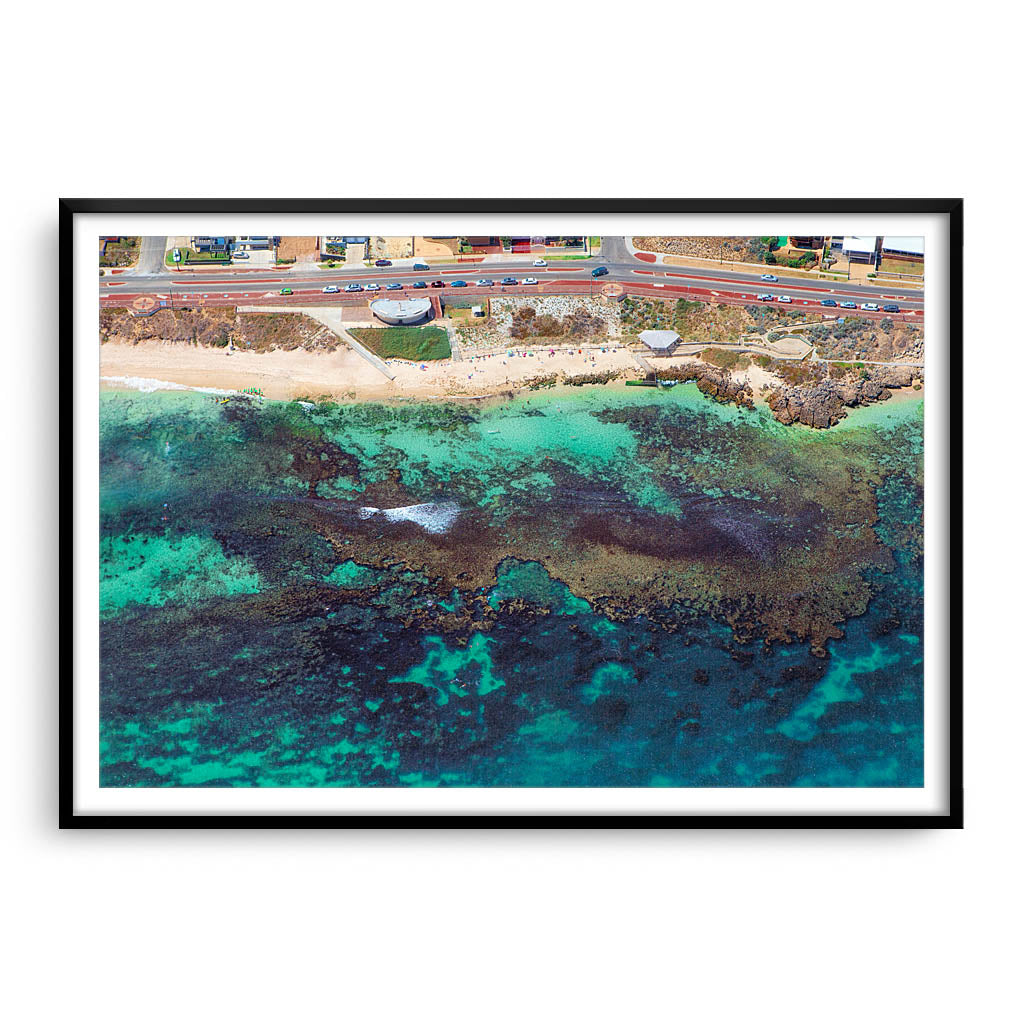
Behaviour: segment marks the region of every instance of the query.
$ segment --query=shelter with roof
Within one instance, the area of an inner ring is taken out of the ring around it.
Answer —
[[[678,333],[672,330],[645,330],[639,334],[639,339],[654,355],[669,355],[681,339]]]

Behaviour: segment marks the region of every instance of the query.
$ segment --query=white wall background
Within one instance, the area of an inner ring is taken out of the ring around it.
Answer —
[[[703,5],[422,4],[417,7],[179,4],[21,5],[6,12],[2,76],[5,122],[3,249],[6,495],[4,741],[3,1006],[15,1021],[526,1021],[988,1021],[1013,1015],[1009,975],[1019,951],[1019,739],[1021,670],[1016,647],[1019,559],[1016,394],[1012,378],[985,389],[982,371],[1020,341],[1019,261],[1014,261],[1019,209],[1018,12],[915,4],[803,6]],[[441,834],[59,834],[55,829],[57,431],[57,357],[56,200],[59,195],[907,196],[967,196],[967,460],[967,830],[955,833]],[[188,83],[193,67],[241,60],[266,72],[212,88]],[[427,145],[390,150],[370,137],[379,121],[435,130]],[[879,101],[870,81],[892,82],[896,102]],[[323,86],[314,70],[327,62],[342,74]],[[850,59],[859,70],[851,77],[827,71]]]

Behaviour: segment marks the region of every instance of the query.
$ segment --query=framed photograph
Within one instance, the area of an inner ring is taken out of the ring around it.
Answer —
[[[61,384],[63,524],[74,570],[60,597],[74,643],[61,660],[60,823],[62,827],[377,827],[411,820],[460,827],[962,827],[962,202],[958,200],[68,200],[60,201]]]

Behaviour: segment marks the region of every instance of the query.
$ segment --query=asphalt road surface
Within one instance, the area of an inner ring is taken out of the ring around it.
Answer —
[[[469,285],[464,294],[487,295],[539,292],[546,294],[590,294],[613,282],[630,292],[676,298],[690,294],[703,300],[745,304],[755,302],[757,293],[791,296],[794,306],[820,306],[823,299],[899,304],[901,311],[920,322],[924,306],[922,292],[901,292],[898,285],[879,286],[788,276],[780,269],[778,282],[763,282],[758,273],[746,274],[710,268],[670,267],[643,262],[632,256],[621,237],[603,238],[601,255],[583,260],[551,260],[546,268],[533,267],[533,256],[490,263],[441,264],[426,271],[414,271],[407,267],[347,267],[297,274],[276,268],[168,271],[163,264],[165,238],[147,237],[143,241],[138,268],[122,275],[107,275],[99,279],[100,300],[104,306],[121,305],[143,294],[167,301],[199,299],[216,303],[276,300],[281,287],[292,288],[293,295],[280,297],[282,302],[319,296],[324,285],[379,284],[379,297],[429,296],[435,289],[412,289],[413,281],[445,280],[449,292],[452,280],[465,280]],[[540,287],[499,285],[505,276],[538,278]],[[375,296],[372,292],[347,293],[343,291],[329,300],[352,299],[365,301]],[[494,280],[494,287],[474,288],[477,279]],[[595,280],[590,272],[600,265],[609,273]],[[402,290],[384,291],[388,283],[402,284]],[[823,307],[839,316],[844,312],[836,307]]]

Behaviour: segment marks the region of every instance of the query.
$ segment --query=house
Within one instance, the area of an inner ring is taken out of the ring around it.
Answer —
[[[653,354],[666,355],[678,344],[680,338],[676,331],[669,330],[645,330],[639,334],[639,339]]]
[[[190,248],[197,253],[210,253],[227,254],[234,239],[228,236],[190,236]]]
[[[791,236],[787,239],[791,248],[816,250],[824,247],[825,240],[825,236]]]
[[[917,236],[882,236],[881,254],[883,258],[887,258],[917,261],[924,260],[924,238]]]
[[[266,250],[273,249],[276,239],[272,236],[238,236],[234,242],[234,248],[240,250],[247,251]]]
[[[841,252],[852,262],[874,262],[878,248],[879,237],[875,236],[842,236]],[[834,238],[833,243],[833,250],[836,246]]]

